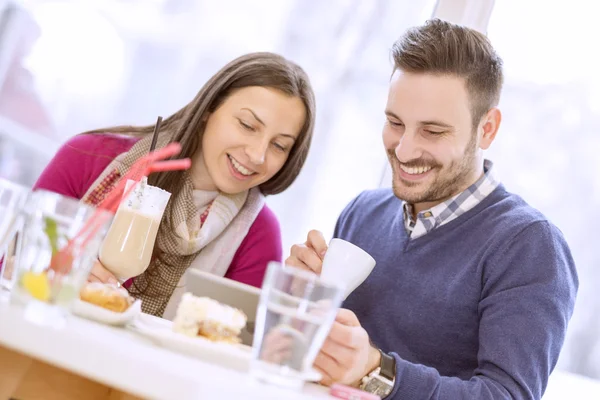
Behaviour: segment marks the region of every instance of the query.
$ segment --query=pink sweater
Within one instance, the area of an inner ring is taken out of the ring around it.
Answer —
[[[107,135],[83,135],[75,136],[62,146],[43,172],[34,186],[34,189],[44,189],[75,198],[80,200],[100,174],[116,156],[130,149],[138,139],[125,136],[105,134]],[[265,205],[258,215],[245,238],[238,249],[225,276],[231,279],[257,287],[261,286],[268,261],[282,261],[282,249],[280,229],[278,221],[273,212]]]

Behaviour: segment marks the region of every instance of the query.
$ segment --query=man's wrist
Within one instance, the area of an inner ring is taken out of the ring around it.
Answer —
[[[355,382],[349,385],[355,387],[360,387],[364,378],[368,376],[372,372],[376,370],[381,362],[381,354],[378,349],[370,345],[369,348],[369,355],[367,359],[367,363],[361,377]]]
[[[370,371],[362,380],[359,388],[369,393],[377,394],[382,398],[387,397],[392,392],[395,385],[395,360],[394,358],[371,346],[371,350],[375,350],[375,352],[370,351],[369,356],[368,368]]]
[[[372,372],[380,366],[381,358],[381,354],[379,350],[371,345],[369,348],[369,352],[367,362],[364,370],[361,377],[355,382],[351,384],[351,386],[359,388],[364,378],[368,376]]]
[[[381,362],[381,352],[376,348],[372,346],[370,346],[369,353],[369,358],[368,356],[369,361],[364,376],[367,376],[377,368],[380,366]]]

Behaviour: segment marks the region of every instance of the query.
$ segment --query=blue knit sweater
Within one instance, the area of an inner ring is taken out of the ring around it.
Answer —
[[[344,307],[354,311],[376,345],[396,358],[396,385],[389,399],[478,399],[540,399],[559,355],[575,302],[578,280],[573,259],[561,232],[542,215],[517,196],[509,193],[501,185],[478,205],[456,219],[417,239],[410,240],[403,224],[402,204],[389,189],[364,192],[345,209],[338,220],[335,235],[362,247],[376,259],[377,265],[365,282],[347,298]]]

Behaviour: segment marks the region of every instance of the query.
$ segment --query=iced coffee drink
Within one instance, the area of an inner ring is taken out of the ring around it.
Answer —
[[[159,188],[148,185],[145,179],[137,183],[131,180],[127,182],[126,190],[133,184],[137,185],[121,203],[117,211],[111,226],[100,250],[100,262],[122,282],[141,274],[147,269],[150,263],[157,234],[164,211],[170,197],[170,193]]]

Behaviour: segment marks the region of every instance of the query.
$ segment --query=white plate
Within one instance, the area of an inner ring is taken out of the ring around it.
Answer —
[[[80,317],[96,321],[102,323],[115,326],[124,326],[134,320],[137,316],[141,314],[141,301],[137,300],[123,313],[114,312],[88,302],[77,299],[74,303],[71,308],[72,313]]]
[[[141,314],[141,316],[126,327],[150,339],[156,344],[165,348],[212,363],[245,372],[249,370],[252,350],[251,347],[245,345],[214,342],[202,337],[197,337],[193,338],[177,333],[172,330],[172,322],[167,320],[155,317],[145,314]],[[320,381],[322,377],[320,373],[312,369],[307,375],[302,378],[306,381],[315,382]]]

